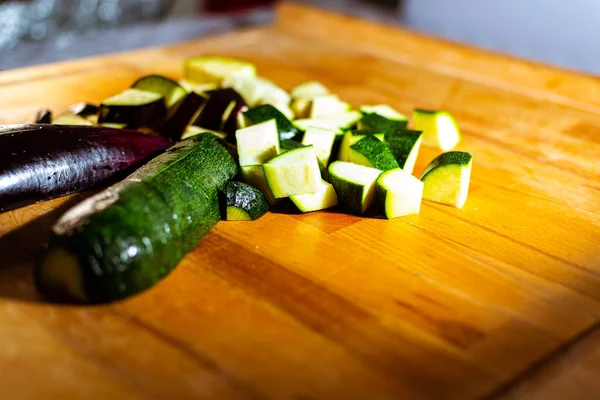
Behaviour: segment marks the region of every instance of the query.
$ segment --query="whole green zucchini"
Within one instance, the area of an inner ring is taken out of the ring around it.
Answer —
[[[36,267],[35,280],[38,287],[43,293],[64,296],[85,303],[103,303],[124,298],[149,288],[170,272],[187,253],[193,249],[213,226],[220,220],[218,192],[228,180],[236,176],[237,166],[228,151],[210,134],[202,134],[176,144],[129,176],[125,180],[86,200],[67,211],[55,225],[47,248]]]

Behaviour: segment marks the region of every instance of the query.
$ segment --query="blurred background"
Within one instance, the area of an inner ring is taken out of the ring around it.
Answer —
[[[92,55],[171,43],[240,27],[264,24],[272,21],[274,0],[0,0],[0,70]],[[432,35],[488,49],[584,72],[600,75],[600,47],[597,43],[600,31],[600,0],[445,0],[295,0],[391,24],[398,24]]]

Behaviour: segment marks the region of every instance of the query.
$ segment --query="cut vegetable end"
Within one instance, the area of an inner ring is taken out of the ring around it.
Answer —
[[[136,127],[143,126],[153,123],[163,118],[167,112],[166,104],[163,96],[155,93],[134,89],[129,89],[107,99],[102,103],[100,108],[98,122],[123,123]]]
[[[404,170],[400,169],[395,169],[383,173],[377,180],[377,194],[379,206],[385,214],[388,219],[396,218],[402,216],[420,213],[420,207],[423,194],[424,183]]]
[[[184,79],[182,79],[177,83],[189,92],[194,92],[201,95],[208,91],[219,89],[219,85],[216,83],[208,83],[196,82]]]
[[[262,192],[256,188],[248,184],[236,181],[230,181],[226,183],[224,190],[226,198],[226,218],[229,219],[230,213],[230,207],[238,208],[246,212],[251,220],[256,220],[263,216],[269,209],[266,199]],[[237,214],[235,210],[231,210],[231,216],[237,218]]]
[[[171,107],[177,103],[186,96],[187,92],[181,85],[169,78],[159,75],[148,75],[137,80],[132,86],[132,88],[158,94],[164,96],[167,108]]]
[[[252,221],[252,218],[250,216],[248,212],[241,208],[234,206],[227,206],[226,211],[226,220],[229,221]]]
[[[310,128],[305,131],[302,141],[302,144],[309,145],[313,145],[317,156],[323,165],[327,166],[330,158],[333,145],[336,135],[336,131],[320,128]]]
[[[456,121],[450,113],[443,111],[430,111],[417,109],[413,111],[413,125],[415,129],[423,131],[423,145],[438,148],[445,152],[453,149],[460,142],[461,138],[460,130]]]
[[[408,157],[405,162],[403,166],[401,166],[403,170],[411,174],[412,174],[417,161],[421,143],[422,142],[422,138],[420,137],[415,144],[410,152]]]
[[[299,194],[312,193],[318,191],[321,180],[321,175],[318,160],[312,146],[307,146],[288,151],[274,158],[264,165],[264,170],[265,176],[275,198],[281,198]]]
[[[469,188],[472,162],[470,162],[466,165],[462,165],[452,164],[440,166],[428,172],[423,178],[424,186],[423,199],[462,208],[467,200]]]
[[[248,62],[234,58],[229,57],[211,56],[202,56],[186,60],[185,67],[185,78],[192,81],[203,82],[220,83],[227,77],[233,76],[256,77],[256,69],[254,65]]]
[[[321,210],[333,207],[338,204],[338,198],[334,188],[331,184],[323,180],[322,180],[318,191],[314,193],[310,193],[290,196],[291,201],[295,204],[298,209],[303,212],[309,212]]]
[[[106,99],[102,104],[107,106],[136,105],[145,104],[154,102],[163,98],[163,96],[159,94],[152,92],[137,89],[133,88],[124,91]]]
[[[343,130],[351,128],[357,124],[362,115],[359,111],[350,111],[343,113],[316,118],[298,119],[294,121],[294,125],[304,131],[311,127],[330,129],[339,132]]]
[[[238,148],[239,160],[241,166],[262,164],[271,159],[279,154],[279,135],[275,119],[269,121],[238,130],[237,129],[236,136],[237,144]]]
[[[376,188],[376,181],[381,173],[379,170],[347,162],[337,161],[330,165],[329,170],[330,181],[336,192],[341,206],[348,211],[357,214],[362,214],[368,210],[373,204],[375,200]]]
[[[49,251],[45,256],[40,267],[37,272],[38,276],[37,279],[47,293],[52,294],[65,294],[74,299],[85,303],[87,299],[84,288],[79,263],[76,257],[62,248],[58,247]]]
[[[351,110],[351,106],[347,103],[342,101],[335,95],[320,95],[313,98],[310,113],[310,118],[315,118],[322,117],[330,115],[334,115],[346,112]]]
[[[330,174],[333,174],[347,180],[349,180],[357,184],[366,185],[373,183],[378,178],[382,171],[348,162],[333,162],[329,169]]]
[[[453,117],[448,114],[443,114],[438,116],[436,120],[437,130],[438,134],[437,135],[438,146],[443,152],[451,150],[460,142],[461,138],[460,132],[457,124]]]

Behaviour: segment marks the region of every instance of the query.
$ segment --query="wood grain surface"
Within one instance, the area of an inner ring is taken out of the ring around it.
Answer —
[[[0,387],[5,399],[123,398],[132,399],[465,399],[499,396],[518,398],[571,393],[562,351],[588,335],[584,364],[597,369],[599,356],[591,350],[600,315],[600,80],[491,54],[303,6],[284,3],[274,26],[143,51],[0,73],[0,123],[27,122],[40,107],[62,110],[78,101],[100,101],[130,85],[140,75],[157,72],[179,79],[184,58],[201,54],[233,55],[256,63],[260,73],[287,88],[306,80],[317,79],[355,106],[368,103],[388,103],[408,114],[413,107],[442,108],[456,114],[464,134],[459,149],[473,153],[474,165],[469,199],[462,210],[425,202],[421,214],[391,221],[326,212],[301,215],[287,209],[272,212],[254,223],[221,222],[166,280],[139,296],[110,305],[89,307],[48,304],[38,297],[32,285],[31,270],[36,255],[58,215],[86,194],[54,200],[0,215]],[[423,147],[416,168],[417,175],[438,152]],[[558,382],[556,392],[544,385],[547,375]],[[593,374],[575,381],[593,388]],[[590,394],[580,385],[578,394]]]

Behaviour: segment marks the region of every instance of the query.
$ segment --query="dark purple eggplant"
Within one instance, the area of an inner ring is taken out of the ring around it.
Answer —
[[[176,141],[180,140],[186,128],[197,114],[200,109],[206,102],[206,98],[194,92],[189,92],[183,99],[179,101],[179,104],[173,106],[165,122],[160,129],[160,133],[164,136],[168,137]]]
[[[43,109],[37,112],[34,123],[39,124],[50,124],[52,121],[52,112],[48,109]]]
[[[228,138],[233,138],[235,141],[235,133],[238,128],[238,120],[243,111],[247,109],[244,104],[236,103],[235,107],[234,107],[229,115],[226,119],[223,126],[223,132],[226,133]]]
[[[132,130],[90,126],[66,126],[38,124],[26,125],[0,125],[0,212],[6,211],[38,202],[111,183],[145,161],[160,153],[170,145],[171,141],[163,137],[154,137]]]
[[[100,107],[98,121],[98,123],[124,123],[132,127],[151,126],[164,118],[167,113],[167,109],[164,96],[151,92],[144,91],[137,89],[128,89],[104,101]]]
[[[246,105],[245,101],[241,95],[235,90],[231,88],[220,89],[210,90],[205,92],[209,97],[230,99],[228,100],[232,101],[236,101],[238,103]]]
[[[193,125],[216,131],[222,131],[225,122],[224,118],[224,114],[229,111],[230,112],[239,105],[245,106],[245,102],[239,93],[233,89],[227,88],[229,89],[219,89],[206,92],[209,98],[201,112],[193,123]],[[235,102],[232,109],[231,102]]]

